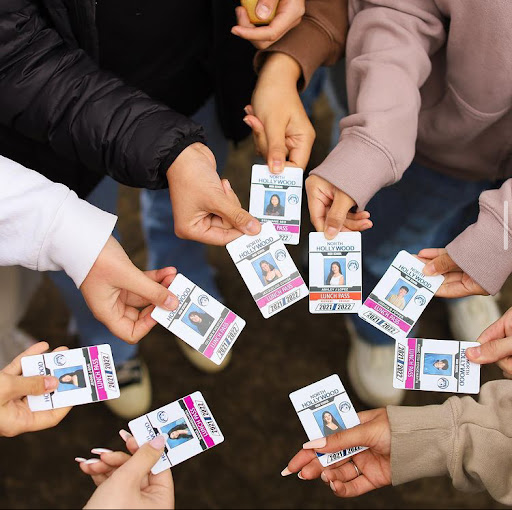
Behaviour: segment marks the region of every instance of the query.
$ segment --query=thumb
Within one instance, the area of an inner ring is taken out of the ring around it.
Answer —
[[[257,4],[255,9],[255,13],[258,18],[263,21],[267,21],[272,15],[278,4],[278,0],[259,0]]]
[[[371,421],[342,431],[332,435],[308,442],[303,445],[303,449],[308,450],[313,449],[319,453],[328,453],[359,446],[372,446],[369,444],[371,437],[370,433],[371,427]]]
[[[426,264],[422,272],[427,276],[431,276],[442,275],[448,272],[455,271],[460,269],[447,252],[442,254]]]
[[[29,377],[17,376],[12,376],[6,375],[7,379],[2,383],[2,390],[5,400],[15,400],[30,395],[36,396],[45,394],[56,390],[59,384],[57,377],[47,376],[33,376]]]
[[[230,223],[232,226],[245,234],[251,235],[255,235],[259,233],[261,229],[261,223],[250,214],[236,203],[228,195],[218,196],[218,199],[215,204],[215,209],[213,212],[224,220]]]
[[[512,337],[507,337],[490,341],[479,346],[471,347],[466,350],[467,358],[474,363],[485,364],[496,362],[508,357],[512,355]]]
[[[278,174],[283,172],[286,159],[288,153],[286,145],[286,125],[274,118],[265,128],[267,136],[268,151],[267,158],[267,163],[272,173]]]
[[[140,447],[130,459],[118,469],[118,476],[124,476],[133,480],[141,480],[150,473],[151,470],[158,461],[164,451],[164,447],[166,442],[166,437],[163,435],[158,435],[149,442]]]
[[[355,205],[355,201],[346,194],[337,188],[334,194],[333,202],[327,215],[324,228],[325,237],[328,239],[334,239],[343,228],[349,210]]]

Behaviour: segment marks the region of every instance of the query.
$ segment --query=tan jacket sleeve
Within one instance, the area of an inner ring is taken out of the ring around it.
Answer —
[[[503,504],[512,505],[512,381],[502,380],[488,383],[481,388],[479,403],[470,397],[451,397],[444,404],[419,407],[387,407],[392,435],[391,446],[392,485],[397,485],[421,478],[448,475],[452,478],[454,487],[462,491],[471,492],[487,490],[492,497]]]
[[[255,57],[255,68],[257,73],[261,68],[267,55],[271,52],[279,52],[289,55],[298,62],[302,70],[302,79],[299,84],[299,89],[305,89],[315,71],[322,65],[333,65],[344,55],[348,24],[348,11],[347,0],[306,0],[306,12],[300,24],[286,34],[278,41],[265,50],[258,52]]]

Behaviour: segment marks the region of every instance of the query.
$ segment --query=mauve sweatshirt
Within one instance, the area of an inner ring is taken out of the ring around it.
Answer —
[[[349,0],[350,28],[346,47],[348,96],[350,115],[341,120],[341,136],[337,146],[320,166],[311,172],[326,179],[353,198],[361,210],[381,188],[398,181],[414,158],[431,169],[463,179],[496,181],[498,189],[481,193],[479,219],[446,247],[457,264],[489,293],[496,294],[512,271],[512,122],[512,0]],[[331,16],[325,3],[309,0],[308,22],[298,26],[289,38],[271,47],[271,51],[282,51],[295,57],[309,76],[322,55],[337,53],[333,46],[344,47],[340,35],[345,29],[339,14],[343,0],[331,0]],[[310,41],[325,46],[312,51],[289,49],[288,44],[296,44],[302,30],[302,45],[308,47]],[[308,25],[310,34],[323,30],[324,36],[308,37]]]

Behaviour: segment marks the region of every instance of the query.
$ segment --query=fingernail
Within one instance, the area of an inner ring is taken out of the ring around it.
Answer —
[[[287,468],[289,467],[286,467],[286,468],[282,470],[281,475],[281,476],[285,477],[290,475],[291,474],[293,473]]]
[[[325,447],[327,443],[327,442],[326,438],[320,438],[315,440],[309,441],[303,444],[303,449],[320,449]]]
[[[91,448],[91,453],[95,454],[100,455],[103,453],[111,453],[112,451],[112,450],[104,448],[93,448],[92,450]]]
[[[86,459],[81,457],[75,457],[75,459],[74,459],[77,463],[81,463],[86,461]]]
[[[245,108],[244,106],[244,111],[248,116],[250,113],[248,106],[247,106]]]
[[[253,234],[257,234],[259,231],[259,225],[257,221],[255,220],[251,220],[246,224],[246,228],[249,233]]]
[[[336,493],[336,488],[333,482],[331,481],[330,480],[329,484],[332,491]]]
[[[243,122],[246,123],[252,130],[252,125],[250,121],[246,118],[243,118]]]
[[[322,472],[321,474],[321,478],[323,482],[328,483],[329,481],[325,473],[326,472]]]
[[[423,269],[423,274],[427,276],[432,276],[436,274],[436,269],[434,263],[427,263]]]
[[[256,9],[256,14],[259,19],[264,20],[268,19],[271,13],[271,9],[268,6],[264,5],[258,5]]]
[[[178,303],[176,297],[169,295],[166,299],[164,303],[164,308],[165,308],[170,311],[174,310],[177,307]]]
[[[466,355],[473,359],[479,358],[481,354],[481,349],[478,345],[477,347],[471,347],[466,350]]]
[[[58,387],[59,383],[58,379],[54,377],[49,376],[45,376],[47,377],[44,377],[44,382],[45,390],[48,391],[52,391],[56,389]]]
[[[301,473],[300,471],[297,475],[299,479],[303,480],[307,480],[301,475]]]
[[[325,237],[330,240],[337,236],[338,232],[338,231],[336,228],[332,227],[328,227],[325,232]]]
[[[283,161],[279,160],[273,160],[272,163],[272,170],[275,172],[280,172],[282,171],[284,166]]]
[[[166,440],[166,439],[163,435],[159,435],[149,442],[150,446],[156,450],[159,450],[163,448],[165,444]]]
[[[232,190],[232,188],[229,180],[227,179],[225,179],[225,185],[228,190]]]
[[[130,433],[123,429],[122,428],[119,432],[120,437],[126,442],[133,436]]]
[[[100,462],[100,459],[94,458],[92,458],[87,460],[83,463],[88,464],[92,464]]]

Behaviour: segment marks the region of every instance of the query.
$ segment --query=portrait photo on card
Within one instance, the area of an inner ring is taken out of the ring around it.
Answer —
[[[85,376],[84,371],[82,366],[74,366],[72,367],[60,368],[55,370],[54,375],[59,381],[59,385],[57,389],[58,392],[63,392],[73,390],[86,388],[87,385]]]
[[[169,424],[162,427],[161,431],[168,435],[167,443],[170,449],[175,448],[189,441],[194,437],[185,419],[181,418]]]
[[[345,258],[325,258],[324,263],[324,281],[325,285],[336,286],[342,286],[347,285],[346,280],[346,262]]]
[[[424,358],[423,373],[430,375],[452,375],[453,357],[451,354],[425,353]]]
[[[263,213],[265,216],[282,217],[285,215],[286,199],[286,192],[270,190],[265,192],[264,201],[264,209]]]
[[[263,256],[256,259],[257,260],[252,261],[252,265],[258,276],[263,285],[266,286],[272,283],[282,277],[282,274],[278,266],[273,257],[269,252]]]
[[[339,432],[342,430],[347,429],[335,405],[332,404],[319,410],[314,412],[313,414],[323,436],[326,437]]]
[[[205,336],[215,319],[207,313],[201,308],[197,304],[192,303],[185,313],[182,315],[181,321],[191,328],[194,331],[202,336]]]
[[[388,294],[385,299],[395,307],[400,310],[404,310],[407,305],[410,301],[416,292],[416,289],[410,284],[406,282],[402,279],[398,279],[397,281]]]

